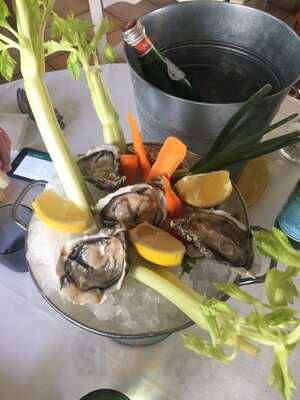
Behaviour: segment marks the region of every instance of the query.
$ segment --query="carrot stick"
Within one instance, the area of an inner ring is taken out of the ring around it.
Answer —
[[[150,172],[151,168],[149,161],[147,158],[146,152],[143,143],[142,138],[138,130],[137,123],[135,119],[132,114],[129,111],[127,114],[128,121],[131,129],[131,133],[133,141],[133,146],[139,162],[144,179],[145,181]]]
[[[133,183],[136,176],[138,164],[138,159],[136,154],[121,154],[120,159],[120,161],[122,173],[126,176],[128,185]]]
[[[155,177],[166,175],[169,179],[184,159],[186,157],[187,149],[186,145],[176,138],[169,136],[165,141],[157,157],[155,162],[152,166],[150,173],[147,180],[151,180],[157,178]]]
[[[170,181],[167,176],[163,176],[163,188],[165,193],[166,203],[167,210],[170,217],[173,218],[179,217],[182,211],[182,203],[180,199],[173,190],[171,186]]]

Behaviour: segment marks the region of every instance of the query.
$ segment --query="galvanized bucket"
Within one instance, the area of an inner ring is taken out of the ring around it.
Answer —
[[[144,16],[142,20],[148,35],[162,53],[184,69],[196,66],[201,66],[199,78],[203,88],[207,84],[206,79],[213,69],[224,68],[228,70],[228,79],[222,79],[205,89],[211,98],[213,90],[218,91],[218,85],[221,84],[229,101],[198,102],[181,99],[163,92],[145,80],[133,49],[125,45],[125,51],[131,74],[139,118],[144,136],[147,141],[162,142],[169,134],[174,134],[182,138],[191,150],[199,154],[205,154],[227,121],[241,107],[241,102],[231,101],[240,89],[239,85],[246,85],[246,89],[253,92],[267,83],[271,83],[274,91],[256,108],[261,112],[256,112],[255,122],[249,126],[245,123],[245,135],[249,130],[256,130],[269,124],[290,89],[300,77],[300,40],[296,33],[283,22],[264,12],[251,8],[226,2],[201,0],[172,5],[159,9]],[[232,79],[232,72],[239,75],[239,79]]]

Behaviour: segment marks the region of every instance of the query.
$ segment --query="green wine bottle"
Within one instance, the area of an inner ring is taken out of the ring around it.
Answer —
[[[139,20],[134,20],[127,23],[124,28],[123,35],[124,41],[129,45],[133,47],[138,55],[141,67],[144,77],[147,81],[163,91],[181,98],[188,99],[193,99],[193,93],[192,86],[186,77],[184,72],[168,59],[162,55],[147,36],[145,33],[145,28]]]

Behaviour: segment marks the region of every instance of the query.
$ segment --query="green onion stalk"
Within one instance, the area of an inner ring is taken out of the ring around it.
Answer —
[[[67,66],[74,79],[80,79],[80,66],[82,66],[87,82],[94,108],[103,128],[104,143],[116,145],[122,152],[126,152],[127,148],[122,129],[119,120],[119,116],[113,104],[107,89],[103,80],[100,64],[100,57],[98,53],[99,46],[103,38],[109,27],[108,20],[104,18],[93,37],[89,39],[90,35],[93,30],[93,26],[90,22],[78,19],[71,15],[64,19],[52,11],[52,38],[60,41],[52,40],[46,43],[47,55],[53,54],[58,51],[64,51],[70,53],[67,62]],[[106,42],[101,59],[102,63],[116,61],[112,47]]]
[[[51,157],[58,175],[68,198],[89,214],[92,222],[92,215],[91,211],[92,201],[91,197],[57,121],[48,91],[43,79],[45,71],[44,50],[44,33],[47,19],[53,6],[53,0],[38,1],[32,0],[16,0],[17,32],[8,24],[9,11],[4,1],[0,0],[0,25],[7,33],[0,33],[0,73],[9,81],[12,77],[16,63],[9,53],[9,49],[14,48],[20,51],[21,72],[24,80],[24,87],[38,127],[46,147]]]

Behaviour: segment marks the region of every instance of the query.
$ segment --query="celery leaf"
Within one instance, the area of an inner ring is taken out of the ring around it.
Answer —
[[[101,22],[101,23],[97,29],[95,35],[90,44],[96,50],[100,43],[103,38],[104,34],[108,32],[109,28],[109,22],[107,18],[108,17],[104,17]]]
[[[66,29],[70,31],[71,32],[82,33],[86,33],[92,30],[93,26],[93,25],[90,21],[84,20],[71,16],[69,16],[65,22]]]
[[[268,326],[267,322],[265,318],[264,314],[256,310],[248,315],[245,319],[245,321],[248,325],[248,327],[254,327],[256,331],[261,337],[264,341],[269,341],[271,345],[273,343],[280,342],[280,338],[275,330],[272,329],[272,327]]]
[[[79,80],[80,78],[81,71],[80,68],[80,64],[78,56],[79,55],[75,52],[71,52],[67,60],[67,67],[70,72],[72,76],[75,80]]]
[[[300,253],[295,250],[291,245],[288,240],[287,236],[280,230],[273,227],[271,231],[262,230],[253,232],[253,233],[258,251],[262,254],[284,264],[295,267],[300,268]]]
[[[281,271],[276,269],[269,270],[266,276],[265,287],[266,294],[271,307],[275,308],[280,307],[284,307],[294,303],[294,299],[298,297],[299,295],[297,288],[292,280],[293,277],[297,275],[297,270],[288,267],[285,271]]]
[[[112,46],[108,43],[106,43],[103,52],[105,62],[110,63],[114,63],[116,60],[116,55],[114,50]]]
[[[242,290],[235,284],[233,283],[219,283],[214,286],[219,290],[231,297],[235,299],[243,302],[247,304],[255,306],[262,307],[264,306],[262,302],[253,296]]]
[[[292,376],[289,370],[288,365],[288,357],[290,352],[289,349],[281,345],[275,346],[275,358],[269,378],[269,384],[276,387],[282,395],[285,400],[291,400],[293,396],[293,393],[295,389],[295,384]]]
[[[44,47],[46,50],[46,56],[48,56],[54,53],[62,51],[70,52],[74,51],[74,49],[72,45],[67,41],[65,41],[57,42],[52,40],[50,41],[45,42]]]
[[[0,51],[1,51],[8,48],[9,46],[3,42],[1,40],[0,43]]]
[[[298,321],[296,318],[298,311],[294,309],[292,309],[288,307],[279,307],[281,308],[277,308],[264,316],[264,318],[266,322],[269,326],[279,327],[284,325],[285,326],[289,323]]]
[[[231,355],[227,355],[221,347],[217,346],[213,346],[206,341],[201,338],[201,337],[193,335],[181,335],[184,346],[189,349],[201,355],[209,357],[214,359],[224,364],[227,364],[234,359],[236,355],[236,350]]]
[[[10,14],[9,10],[4,0],[0,0],[0,25],[3,26],[7,25],[7,18]]]
[[[0,72],[3,77],[7,80],[11,80],[12,79],[16,63],[16,62],[10,55],[7,49],[5,49],[1,52],[0,57]]]

